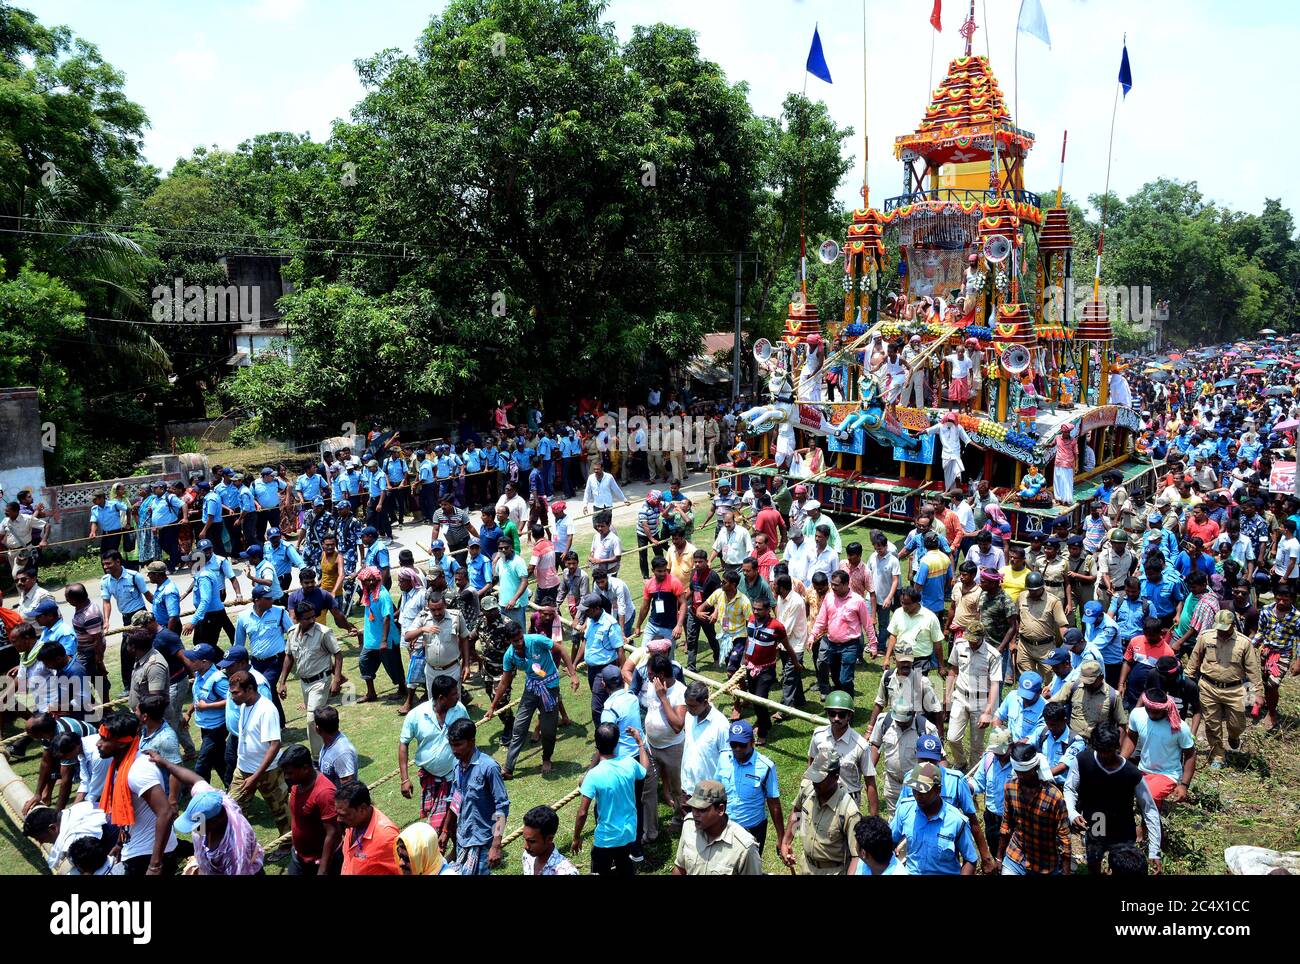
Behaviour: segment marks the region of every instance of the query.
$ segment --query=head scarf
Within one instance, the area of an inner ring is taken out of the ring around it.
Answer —
[[[408,855],[412,876],[428,876],[437,875],[442,871],[443,857],[438,845],[438,833],[426,822],[418,822],[402,830],[397,839],[404,845]]]
[[[1001,572],[993,569],[984,569],[980,571],[980,579],[986,581],[1001,585],[1004,578]]]
[[[1148,692],[1144,692],[1140,701],[1141,705],[1148,710],[1153,709],[1167,711],[1169,724],[1173,733],[1178,733],[1181,728],[1181,719],[1174,701],[1167,693],[1164,703],[1155,702],[1151,699]]]
[[[402,567],[398,572],[399,578],[406,577],[412,584],[414,589],[424,589],[426,585],[424,577],[418,570],[413,567]]]
[[[1018,773],[1037,771],[1040,778],[1045,782],[1050,782],[1053,778],[1046,758],[1041,752],[1026,761],[1019,761],[1012,757],[1011,762],[1013,769]]]
[[[357,581],[362,587],[361,602],[363,606],[367,606],[377,597],[378,593],[383,591],[382,580],[382,574],[376,566],[366,566],[357,573]],[[370,580],[376,581],[376,585],[373,589],[365,584]]]
[[[111,761],[106,774],[100,805],[108,815],[110,822],[117,827],[130,827],[135,823],[135,817],[127,775],[139,752],[140,737],[138,733],[133,737],[113,737],[107,726],[101,724],[98,735],[118,746],[125,745],[129,748],[123,757]]]

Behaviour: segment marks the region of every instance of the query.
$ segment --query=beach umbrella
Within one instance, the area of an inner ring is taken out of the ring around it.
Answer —
[[[1274,425],[1272,430],[1280,432],[1293,430],[1300,426],[1300,422],[1292,418]]]
[[[1238,383],[1238,379],[1224,379],[1215,383],[1214,387],[1219,388],[1236,386]]]
[[[1264,335],[1272,336],[1277,334],[1276,330],[1269,328],[1259,330],[1259,334]]]
[[[1246,369],[1241,373],[1244,375],[1263,375],[1267,373],[1264,370],[1256,367]]]

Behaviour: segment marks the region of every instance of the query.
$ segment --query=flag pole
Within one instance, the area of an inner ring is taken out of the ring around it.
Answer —
[[[870,209],[869,192],[869,173],[868,169],[869,159],[868,111],[867,94],[868,85],[867,64],[867,0],[862,0],[863,44],[863,139],[864,143],[863,170],[863,210]],[[931,59],[933,61],[933,44]]]
[[[1113,140],[1117,110],[1121,86],[1117,80],[1112,113],[1108,151],[1108,160],[1101,216],[1095,265],[1093,296],[1094,301],[1099,300],[1101,262],[1104,244],[1104,233],[1106,225],[1111,167],[1113,156]]]
[[[805,70],[801,95],[803,102],[800,107],[801,111],[800,132],[799,137],[800,145],[800,270],[801,292],[803,303],[807,304],[806,275],[806,209],[805,180],[806,158],[806,116],[808,104],[806,94],[808,70]]]
[[[1063,135],[1060,168],[1058,179],[1058,187],[1055,207],[1061,208],[1063,199],[1063,182],[1067,140],[1068,140],[1068,130],[1064,130]]]

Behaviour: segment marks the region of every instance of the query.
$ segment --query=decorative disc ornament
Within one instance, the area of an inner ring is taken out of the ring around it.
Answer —
[[[828,239],[823,241],[819,248],[819,258],[823,264],[830,264],[836,261],[840,254],[840,248],[836,241],[832,239]]]

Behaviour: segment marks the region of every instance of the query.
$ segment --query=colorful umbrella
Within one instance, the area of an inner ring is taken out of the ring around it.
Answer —
[[[1242,375],[1263,375],[1267,373],[1262,369],[1253,367],[1243,370]]]
[[[1291,394],[1291,389],[1284,386],[1273,386],[1264,391],[1265,395],[1274,397],[1287,395]]]
[[[1300,421],[1293,419],[1288,419],[1273,426],[1274,431],[1283,432],[1293,430],[1300,426]]]
[[[1277,334],[1276,330],[1269,328],[1259,330],[1259,334],[1264,335],[1275,335]]]
[[[1219,388],[1236,386],[1238,383],[1238,379],[1224,379],[1215,383],[1214,387]]]

